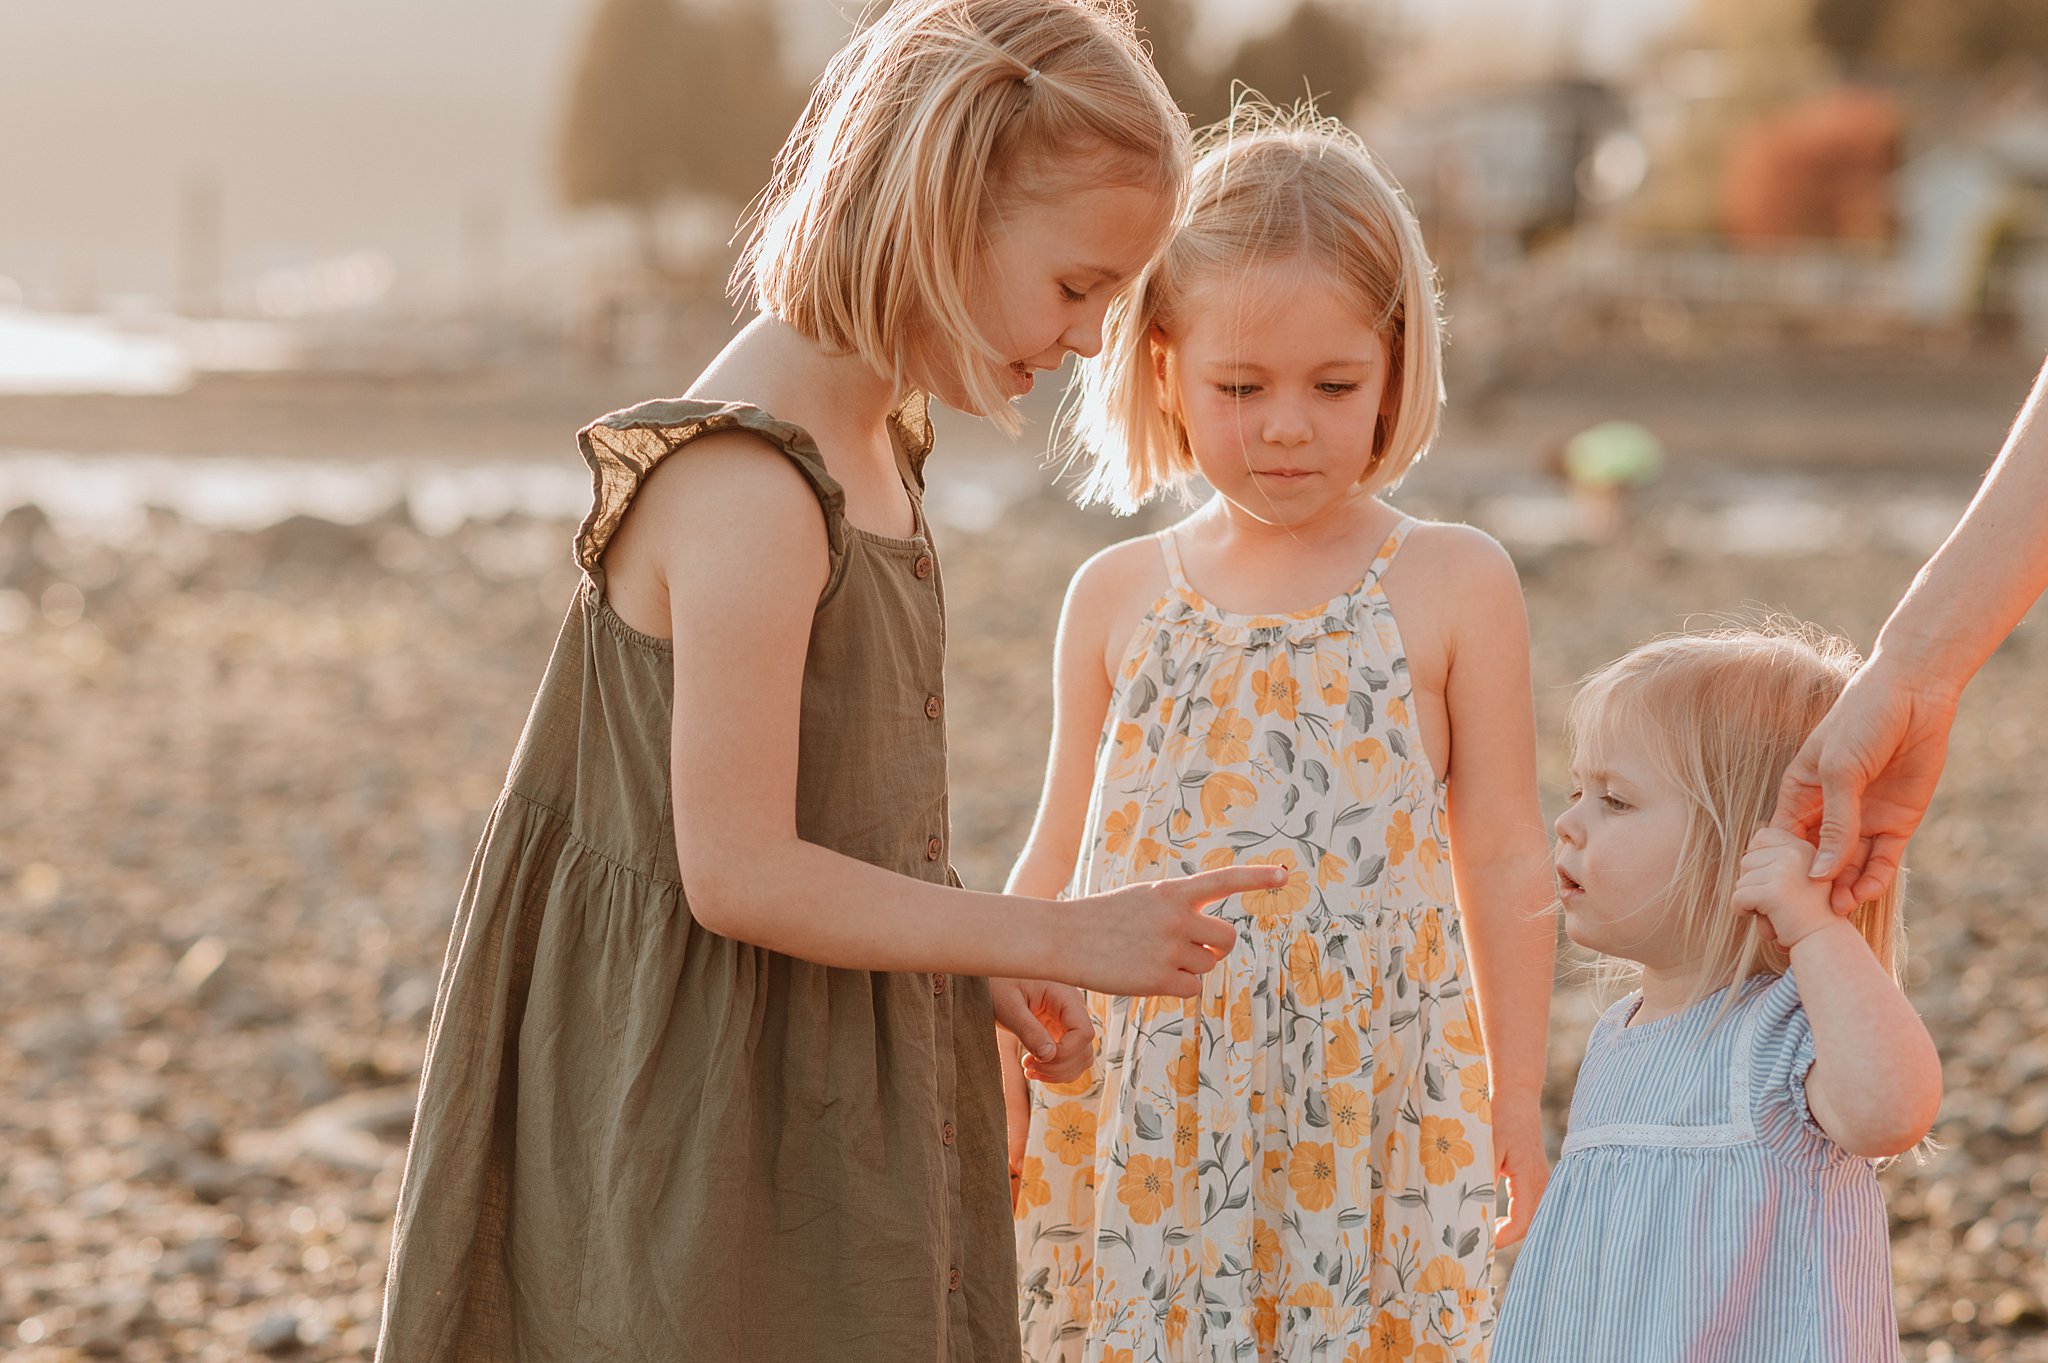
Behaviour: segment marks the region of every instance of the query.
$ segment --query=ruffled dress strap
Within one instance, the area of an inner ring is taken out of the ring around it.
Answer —
[[[786,455],[811,484],[825,518],[831,567],[822,602],[835,591],[844,572],[848,540],[842,488],[829,472],[814,440],[802,427],[777,419],[753,404],[692,399],[657,399],[607,414],[579,432],[578,446],[593,475],[593,502],[575,537],[575,558],[601,595],[604,585],[602,558],[635,496],[662,461],[692,441],[719,431],[746,430]],[[922,471],[915,440],[906,433],[897,441],[913,471]],[[923,452],[930,450],[929,421],[923,423]]]

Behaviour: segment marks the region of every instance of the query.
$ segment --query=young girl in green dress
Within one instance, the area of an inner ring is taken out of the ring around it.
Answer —
[[[1076,1073],[1091,1042],[1074,984],[1121,992],[1192,994],[1235,937],[1204,905],[1276,877],[1241,869],[1067,903],[964,891],[948,866],[942,582],[920,499],[931,440],[924,395],[998,419],[1041,371],[1098,348],[1105,309],[1161,242],[1187,178],[1185,125],[1134,40],[1127,14],[1102,0],[906,0],[883,13],[832,62],[781,159],[741,269],[760,314],[681,396],[610,414],[581,433],[596,496],[574,546],[584,574],[462,894],[431,1022],[420,1105],[397,1212],[379,1357],[389,1363],[465,1360],[1007,1360],[1019,1351],[994,1022],[1019,1034],[1046,1075]]]

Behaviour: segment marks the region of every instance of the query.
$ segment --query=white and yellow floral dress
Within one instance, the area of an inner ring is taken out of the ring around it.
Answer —
[[[1284,864],[1292,874],[1284,887],[1229,899],[1218,910],[1239,928],[1241,942],[1193,1000],[1091,996],[1100,1052],[1091,1073],[1068,1085],[1035,1086],[1017,1207],[1024,1355],[1037,1363],[1251,1363],[1262,1358],[1340,1363],[1461,1363],[1483,1359],[1492,1316],[1486,1276],[1495,1206],[1489,1082],[1448,863],[1443,789],[1422,749],[1401,638],[1380,579],[1415,522],[1404,518],[1382,543],[1362,583],[1318,608],[1278,617],[1220,612],[1188,584],[1170,531],[1159,538],[1172,586],[1133,633],[1113,693],[1073,895],[1233,864]]]

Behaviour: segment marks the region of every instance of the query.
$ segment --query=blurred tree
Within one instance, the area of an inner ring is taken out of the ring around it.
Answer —
[[[556,156],[558,192],[569,207],[615,206],[633,215],[643,262],[654,274],[670,275],[661,238],[661,210],[676,199],[703,196],[738,210],[766,184],[773,158],[802,107],[803,93],[786,75],[773,7],[736,0],[600,0],[573,78]]]
[[[1814,36],[1838,59],[1846,73],[1853,75],[1860,71],[1865,60],[1876,48],[1893,5],[1892,0],[1814,0],[1811,23]]]
[[[1299,0],[1278,27],[1245,38],[1219,66],[1197,60],[1190,40],[1196,14],[1192,0],[1137,0],[1138,28],[1151,47],[1154,63],[1175,98],[1199,128],[1228,114],[1233,83],[1241,83],[1283,106],[1313,94],[1321,111],[1341,118],[1375,88],[1386,68],[1384,45],[1392,30],[1371,0]]]
[[[2048,7],[2039,0],[1892,0],[1877,49],[1878,58],[1901,70],[1964,76],[1978,76],[2015,59],[2048,64]]]
[[[1374,89],[1385,69],[1384,45],[1391,36],[1391,26],[1372,6],[1345,0],[1301,0],[1278,28],[1249,37],[1238,47],[1221,72],[1222,105],[1207,112],[1210,118],[1226,114],[1230,83],[1238,81],[1282,106],[1311,95],[1322,112],[1341,118],[1352,113],[1359,102]],[[1200,120],[1203,110],[1189,110]]]

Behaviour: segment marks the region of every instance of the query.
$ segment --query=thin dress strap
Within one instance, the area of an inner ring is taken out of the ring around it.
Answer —
[[[1159,532],[1157,539],[1171,586],[1176,591],[1198,599],[1205,599],[1190,583],[1186,576],[1176,538],[1172,528]]]
[[[1382,578],[1408,537],[1418,523],[1415,518],[1403,515],[1383,540],[1367,570],[1360,589],[1380,594]]]

